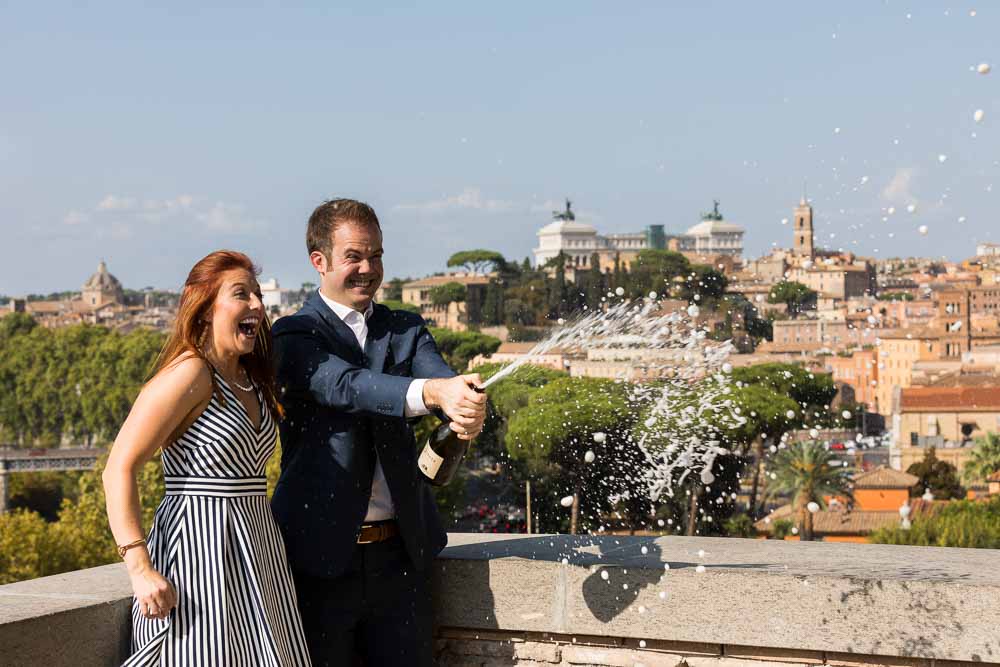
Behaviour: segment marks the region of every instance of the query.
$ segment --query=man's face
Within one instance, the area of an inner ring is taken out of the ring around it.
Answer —
[[[312,252],[310,259],[320,275],[322,293],[332,300],[363,312],[371,302],[383,279],[382,257],[383,253],[381,232],[373,225],[365,225],[348,222],[340,224],[332,236],[332,249],[329,259],[319,252]]]

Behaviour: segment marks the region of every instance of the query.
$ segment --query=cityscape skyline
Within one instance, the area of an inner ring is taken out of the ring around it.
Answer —
[[[488,247],[518,261],[531,254],[539,230],[568,197],[578,204],[579,219],[606,233],[633,232],[653,223],[681,233],[719,198],[724,216],[747,230],[744,257],[753,258],[790,241],[785,225],[805,186],[816,210],[816,244],[872,256],[969,257],[978,242],[997,241],[993,180],[997,174],[995,118],[1000,118],[996,73],[977,74],[976,65],[995,61],[996,8],[888,2],[865,7],[863,16],[842,7],[804,7],[788,2],[761,8],[713,3],[684,7],[634,6],[628,15],[600,5],[556,5],[496,13],[455,4],[378,13],[362,7],[233,10],[205,8],[86,10],[67,4],[57,13],[25,5],[2,10],[0,54],[9,65],[0,116],[0,167],[1,295],[74,289],[103,257],[126,286],[177,289],[193,262],[220,246],[246,251],[285,286],[315,280],[304,250],[304,225],[311,208],[329,196],[354,196],[375,205],[386,233],[386,277],[416,277],[441,270],[452,251]]]

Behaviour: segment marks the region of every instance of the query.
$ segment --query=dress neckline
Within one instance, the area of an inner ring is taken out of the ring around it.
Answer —
[[[255,426],[254,422],[247,407],[234,391],[231,385],[219,371],[213,365],[213,372],[217,376],[233,399],[238,403],[243,414],[256,436],[260,435],[264,426],[264,411],[263,398],[258,386],[248,374],[255,395],[257,399],[259,416],[259,425]]]

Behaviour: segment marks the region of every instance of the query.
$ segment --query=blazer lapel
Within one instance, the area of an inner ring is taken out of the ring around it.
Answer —
[[[368,321],[368,332],[364,352],[364,356],[367,368],[375,372],[382,372],[385,366],[385,362],[391,336],[390,323],[391,313],[389,309],[375,305],[373,312]]]
[[[324,301],[317,291],[308,298],[307,303],[328,326],[332,331],[333,339],[349,348],[354,354],[354,358],[349,361],[358,365],[362,365],[363,352],[353,331]]]

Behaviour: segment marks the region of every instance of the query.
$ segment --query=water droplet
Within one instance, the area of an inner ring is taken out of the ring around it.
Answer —
[[[947,159],[947,155],[943,154],[938,154],[938,159],[939,163],[944,163]]]
[[[603,580],[607,581],[609,578],[609,574],[607,570],[602,570],[600,575]]]
[[[592,463],[596,459],[596,455],[592,450],[588,450],[584,456],[584,461],[587,463]]]
[[[846,419],[851,419],[852,415],[852,413],[848,410],[843,410],[842,415],[843,419],[848,420]]]
[[[644,545],[645,546],[642,546],[640,550],[643,555],[649,554],[648,553],[648,547]]]
[[[593,438],[594,442],[601,444],[606,441],[606,434],[603,432],[593,432]]]
[[[974,121],[977,123],[981,123],[984,119],[985,115],[985,111],[983,109],[979,109],[974,112]]]
[[[625,292],[624,288],[622,287],[617,287],[615,290],[615,294],[618,296],[623,296]]]
[[[820,509],[819,504],[814,501],[812,501],[807,504],[807,510],[812,513],[817,513]]]
[[[696,566],[695,571],[698,573],[702,573],[706,572],[706,567],[703,565],[700,565]]]
[[[700,308],[694,304],[688,305],[687,312],[688,316],[693,318],[698,316],[700,312]]]
[[[928,232],[928,226],[926,225],[921,225],[918,229],[919,233],[922,235],[926,235]]]
[[[915,204],[909,204],[907,207],[907,211],[910,213],[915,213],[916,209],[917,208]]]
[[[560,504],[564,507],[569,507],[573,505],[574,499],[573,495],[563,497],[560,501]]]
[[[984,75],[989,74],[992,68],[990,64],[986,63],[982,63],[977,66],[976,70],[979,74]]]

